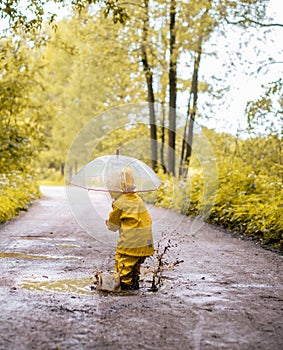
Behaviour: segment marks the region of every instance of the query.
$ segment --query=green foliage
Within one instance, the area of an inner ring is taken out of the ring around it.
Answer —
[[[29,48],[24,39],[12,40],[9,39],[0,41],[0,52],[2,59],[0,65],[1,76],[0,79],[0,101],[1,105],[0,114],[0,172],[8,174],[10,170],[30,171],[31,159],[34,159],[42,149],[46,148],[46,139],[48,127],[48,120],[49,114],[47,110],[48,103],[42,104],[40,98],[37,98],[37,94],[44,91],[36,79],[38,66],[31,60]]]
[[[47,18],[49,23],[53,23],[56,17],[57,8],[55,4],[59,4],[59,8],[72,4],[73,8],[80,12],[87,8],[93,4],[99,4],[103,12],[105,17],[112,17],[112,21],[115,23],[119,22],[124,24],[128,17],[123,5],[119,0],[74,0],[70,1],[66,0],[27,0],[23,1],[19,0],[0,0],[0,9],[1,17],[7,19],[14,30],[16,30],[20,28],[26,31],[33,31],[41,27],[45,18]],[[49,11],[52,6],[53,10]],[[50,5],[49,7],[44,6],[46,5]]]
[[[0,222],[4,222],[13,218],[22,210],[27,210],[28,206],[36,199],[40,197],[40,192],[36,181],[36,177],[32,175],[28,175],[18,171],[11,171],[10,175],[0,174]]]
[[[275,135],[279,135],[283,136],[283,114],[282,110],[283,100],[283,82],[281,78],[271,83],[266,87],[264,92],[260,98],[254,101],[248,101],[246,108],[246,112],[250,131],[256,134],[259,133],[267,133]]]
[[[47,169],[51,167],[59,171],[63,170],[67,154],[77,133],[91,120],[95,117],[117,105],[134,102],[140,99],[144,100],[145,93],[133,80],[138,70],[136,65],[128,54],[124,37],[120,35],[119,30],[122,30],[122,26],[118,24],[113,29],[113,23],[102,16],[94,17],[87,13],[81,12],[80,15],[67,20],[63,20],[58,23],[56,32],[46,29],[50,37],[48,43],[40,52],[42,59],[43,68],[41,72],[46,89],[47,100],[51,101],[54,107],[54,114],[52,120],[51,134],[52,146],[47,151],[42,153],[40,159],[40,167]],[[107,134],[110,125],[101,121],[96,124],[96,132],[92,139]],[[99,143],[99,139],[93,141]],[[48,174],[47,170],[44,179]]]
[[[262,244],[271,244],[277,248],[283,247],[283,165],[277,161],[282,155],[282,141],[272,136],[264,138],[251,138],[244,141],[240,141],[230,135],[219,134],[207,129],[206,134],[210,141],[217,160],[218,170],[218,186],[215,199],[205,197],[205,181],[200,166],[196,163],[190,168],[187,179],[173,178],[167,175],[159,174],[164,184],[158,192],[157,197],[147,197],[146,200],[153,201],[158,205],[188,215],[197,215],[202,214],[204,209],[208,209],[209,201],[213,200],[207,221],[246,235],[259,239]]]
[[[283,240],[283,184],[282,141],[278,136],[272,135],[264,137],[249,138],[246,140],[239,140],[228,135],[218,135],[208,130],[207,135],[210,140],[217,159],[219,182],[216,200],[210,214],[209,221],[216,223],[233,230],[258,238],[263,243],[270,243],[276,246],[282,246]]]
[[[282,245],[283,241],[283,210],[282,193],[283,185],[280,177],[261,174],[255,174],[252,170],[250,166],[239,162],[237,166],[230,168],[224,168],[220,169],[219,184],[216,201],[212,209],[210,216],[209,221],[242,233],[259,238],[262,243],[272,243],[278,246]]]
[[[34,161],[37,157],[42,149],[46,148],[46,138],[48,134],[49,121],[49,116],[48,103],[41,103],[44,98],[43,85],[38,82],[38,62],[34,62],[30,55],[30,48],[27,42],[24,38],[19,37],[12,39],[2,39],[0,43],[0,52],[1,56],[0,69],[1,73],[0,78],[0,101],[1,105],[0,114],[0,180],[1,184],[0,197],[0,220],[1,222],[11,219],[21,210],[26,208],[39,194],[34,165]]]

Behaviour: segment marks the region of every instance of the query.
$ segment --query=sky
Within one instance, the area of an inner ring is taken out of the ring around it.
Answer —
[[[267,29],[252,29],[248,31],[238,30],[231,28],[227,33],[227,38],[219,37],[214,37],[212,41],[217,44],[218,50],[218,58],[206,58],[200,70],[200,76],[205,80],[211,81],[208,77],[213,75],[225,79],[224,75],[225,71],[224,66],[225,62],[233,61],[234,64],[233,69],[228,75],[226,79],[230,86],[230,90],[226,93],[221,101],[217,101],[210,120],[202,120],[201,123],[218,131],[228,132],[236,135],[240,129],[246,129],[247,123],[244,114],[247,101],[258,99],[263,91],[262,86],[274,81],[283,76],[283,27],[273,27],[263,40],[263,32]],[[274,23],[279,23],[283,24],[283,0],[269,0],[268,15],[274,18]],[[268,65],[257,71],[264,63],[268,62],[269,57],[280,63]],[[247,47],[243,44],[251,35],[254,37]],[[200,113],[210,117],[210,113],[206,111],[199,110]],[[225,51],[225,47],[229,50],[229,54]],[[241,56],[237,57],[237,53],[241,53]]]

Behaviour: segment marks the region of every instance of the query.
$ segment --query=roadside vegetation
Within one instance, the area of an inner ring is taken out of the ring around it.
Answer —
[[[226,134],[218,134],[210,130],[206,130],[207,136],[210,140],[217,160],[218,181],[216,194],[210,201],[211,206],[206,221],[224,227],[241,234],[259,240],[261,244],[267,244],[277,248],[282,248],[283,244],[283,167],[277,160],[278,155],[280,158],[282,143],[275,137],[252,138],[240,141]],[[168,207],[183,214],[197,216],[201,211],[208,198],[204,198],[204,188],[203,173],[202,169],[196,165],[190,169],[188,179],[177,179],[172,182],[169,175],[160,175],[166,187],[171,187],[159,191],[156,203],[162,207]],[[168,194],[175,192],[173,200]]]

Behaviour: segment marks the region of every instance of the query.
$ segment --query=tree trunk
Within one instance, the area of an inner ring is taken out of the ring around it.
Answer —
[[[143,35],[141,49],[142,60],[143,68],[145,73],[147,86],[147,91],[150,120],[149,119],[150,129],[151,156],[151,165],[153,170],[156,170],[158,157],[157,150],[157,133],[156,126],[155,105],[155,100],[153,88],[153,74],[149,65],[146,47],[147,47],[148,27],[149,18],[148,15],[149,0],[144,0],[145,12],[145,16],[143,28]]]
[[[187,119],[184,132],[185,137],[185,141],[183,141],[184,149],[182,149],[182,156],[181,160],[182,164],[182,168],[179,170],[179,174],[186,176],[190,162],[192,152],[193,138],[193,132],[196,113],[197,108],[198,92],[198,75],[199,69],[202,50],[202,36],[200,36],[199,41],[199,45],[194,61],[194,68],[191,87],[190,95],[188,105],[187,115]],[[191,103],[191,98],[193,98],[193,103],[192,110],[190,105]]]
[[[187,114],[184,128],[182,144],[180,161],[179,170],[179,177],[181,177],[184,175],[185,171],[185,157],[187,137],[188,130],[189,124],[189,113],[187,112]],[[187,111],[190,111],[190,107],[191,99],[192,96],[191,91],[190,91]]]
[[[192,83],[193,106],[191,113],[188,109],[189,116],[190,114],[189,122],[189,126],[187,143],[187,147],[185,156],[185,160],[189,166],[190,159],[192,151],[193,137],[193,131],[197,107],[198,93],[198,75],[200,63],[201,55],[201,51],[202,39],[201,36],[199,42],[199,46],[194,62],[194,69]]]
[[[174,176],[175,174],[175,153],[176,131],[176,97],[177,81],[176,58],[177,54],[176,49],[176,24],[175,26],[176,18],[176,0],[171,0],[170,11],[170,52],[169,75],[169,119],[168,142],[168,172]]]
[[[164,174],[166,173],[166,169],[165,165],[164,154],[165,136],[165,111],[164,102],[161,103],[162,112],[162,116],[161,133],[161,140],[160,157],[160,161]]]
[[[60,173],[63,177],[64,175],[64,173],[65,163],[61,163],[60,168]]]

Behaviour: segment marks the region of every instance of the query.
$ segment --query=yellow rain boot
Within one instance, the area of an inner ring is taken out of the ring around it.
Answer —
[[[116,253],[116,257],[115,272],[120,272],[121,289],[124,290],[128,290],[139,289],[138,278],[139,280],[139,272],[141,263],[143,263],[145,259],[145,257],[139,257],[126,255],[124,254]]]

